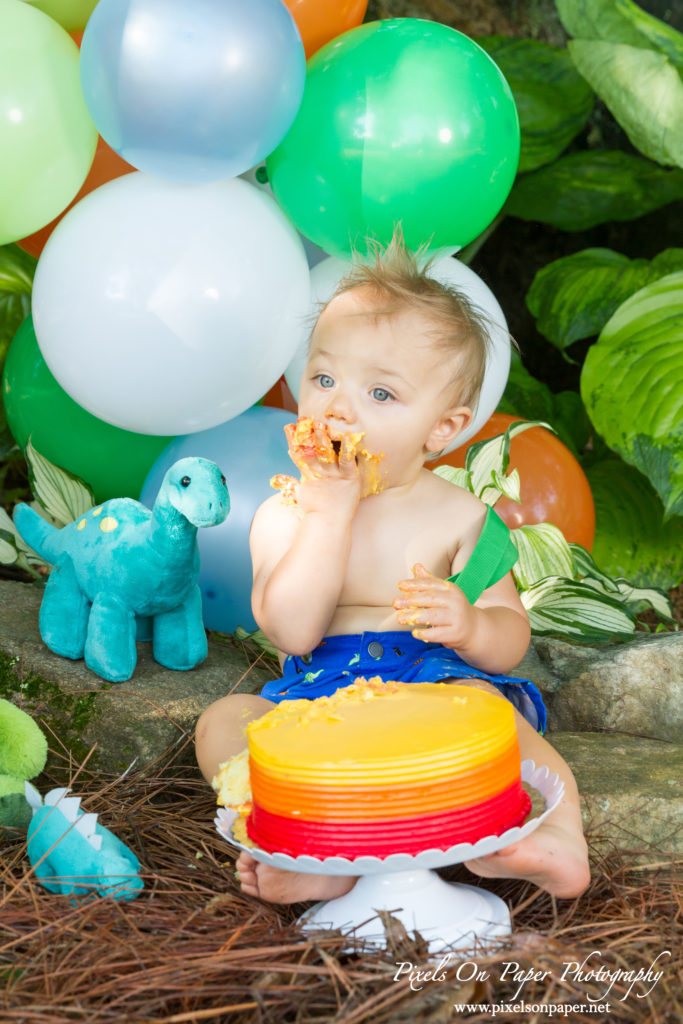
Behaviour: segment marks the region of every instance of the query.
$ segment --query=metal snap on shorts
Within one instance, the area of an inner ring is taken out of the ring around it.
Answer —
[[[417,640],[409,631],[394,631],[332,636],[326,638],[309,654],[301,656],[288,656],[283,666],[283,677],[266,683],[261,692],[262,696],[276,703],[286,700],[315,698],[332,695],[337,689],[350,685],[357,678],[379,676],[383,681],[418,682],[437,682],[447,678],[480,679],[490,682],[500,691],[535,729],[542,733],[546,726],[546,711],[540,691],[530,680],[499,674],[486,673],[469,665],[453,651],[440,644]]]

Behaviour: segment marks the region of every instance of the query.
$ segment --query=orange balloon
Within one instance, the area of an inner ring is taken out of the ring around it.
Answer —
[[[284,0],[297,25],[302,38],[307,59],[311,57],[319,48],[337,36],[360,24],[365,16],[368,0]]]
[[[290,412],[297,413],[297,403],[283,375],[261,400],[261,404],[267,407],[276,408]]]
[[[86,179],[81,188],[71,203],[51,222],[37,231],[17,241],[18,246],[38,258],[52,232],[65,213],[90,192],[109,181],[117,177],[134,171],[136,169],[122,159],[103,139],[99,136],[93,163]]]
[[[579,463],[570,450],[554,435],[540,427],[534,427],[512,438],[510,445],[510,458],[508,470],[517,469],[520,476],[521,505],[502,496],[495,505],[495,510],[510,528],[545,522],[551,523],[560,529],[568,542],[578,543],[590,551],[595,535],[595,508],[588,480]],[[505,432],[508,426],[521,418],[501,413],[494,413],[480,431],[469,440],[470,445]],[[454,451],[429,464],[429,468],[446,465],[464,468],[467,446]]]

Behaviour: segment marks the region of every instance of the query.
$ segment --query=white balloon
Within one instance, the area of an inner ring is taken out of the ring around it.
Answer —
[[[206,429],[239,415],[270,389],[288,365],[302,333],[302,318],[310,307],[310,274],[299,235],[270,196],[236,178],[199,186],[176,185],[136,172],[111,181],[86,196],[63,218],[46,245],[36,271],[33,293],[33,312],[36,334],[43,356],[59,384],[79,404],[98,417],[121,428],[148,434],[184,434]]]
[[[484,313],[491,342],[483,384],[472,422],[446,447],[445,452],[451,451],[465,443],[480,430],[494,412],[503,394],[508,378],[511,354],[510,338],[504,314],[493,293],[477,274],[457,259],[450,256],[434,261],[428,275],[459,290],[478,310]],[[341,278],[350,270],[352,264],[330,256],[311,270],[311,309],[315,311],[333,295]],[[309,336],[308,332],[299,345],[285,373],[287,384],[298,402],[301,379],[307,358]]]

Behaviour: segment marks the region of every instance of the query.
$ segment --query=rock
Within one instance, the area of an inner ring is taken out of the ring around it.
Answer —
[[[149,644],[138,644],[138,664],[131,680],[122,684],[109,684],[92,673],[82,661],[71,661],[54,654],[42,643],[37,620],[43,589],[37,585],[0,581],[0,652],[4,653],[6,671],[0,694],[17,702],[38,720],[42,717],[55,736],[49,738],[53,748],[63,743],[80,761],[96,742],[96,761],[101,768],[122,772],[136,757],[143,764],[151,763],[175,745],[186,743],[181,760],[193,761],[193,750],[188,741],[198,716],[208,704],[232,691],[257,692],[266,680],[273,678],[273,671],[259,666],[250,668],[245,653],[227,639],[223,643],[210,638],[208,659],[199,667],[187,672],[169,671],[154,661]]]
[[[683,752],[680,745],[665,740],[680,739],[681,633],[640,636],[628,644],[593,647],[535,638],[517,672],[533,679],[544,694],[550,713],[550,741],[571,765],[578,781],[585,821],[599,836],[629,847],[648,846],[665,852],[683,847],[683,830],[679,831],[683,799],[680,787]],[[120,772],[136,757],[145,765],[163,756],[174,744],[186,747],[179,759],[193,764],[191,733],[198,716],[207,705],[232,690],[252,692],[273,676],[272,668],[250,667],[245,652],[229,640],[210,639],[208,661],[191,672],[170,672],[153,661],[148,645],[138,644],[140,661],[132,679],[124,684],[106,684],[80,663],[57,657],[45,647],[38,632],[38,614],[42,592],[39,586],[0,581],[0,649],[9,670],[0,693],[20,704],[51,732],[50,747],[57,750],[62,742],[79,764],[95,742],[99,767]]]
[[[661,853],[665,859],[683,853],[683,788],[680,783],[683,773],[683,744],[666,742],[616,734],[563,732],[553,734],[548,738],[572,768],[580,791],[584,826],[591,831],[591,846],[596,841],[639,852]]]
[[[680,741],[683,736],[683,631],[659,634],[638,634],[628,643],[593,646],[574,644],[548,638],[534,638],[527,656],[512,674],[525,675],[534,680],[542,691],[548,710],[550,731],[590,731],[624,732],[656,739]]]

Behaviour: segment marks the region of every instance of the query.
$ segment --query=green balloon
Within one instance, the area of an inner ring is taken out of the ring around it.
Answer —
[[[366,23],[338,37],[316,53],[308,63],[304,99],[291,129],[267,161],[268,177],[278,202],[300,231],[327,252],[342,257],[365,249],[366,236],[387,244],[400,221],[407,246],[414,250],[424,243],[433,251],[462,247],[480,234],[499,212],[512,186],[518,165],[520,143],[519,120],[511,90],[497,65],[476,43],[452,28],[426,20],[406,18]]]
[[[31,4],[48,15],[70,32],[82,30],[85,26],[97,3],[97,0],[30,0]]]
[[[155,460],[173,438],[138,434],[113,426],[90,414],[70,398],[57,382],[45,363],[37,343],[31,316],[21,324],[10,346],[5,365],[2,390],[6,415],[10,430],[19,447],[24,448],[29,438],[36,449],[53,463],[72,472],[87,482],[94,491],[96,501],[101,502],[111,497],[127,497],[138,498],[148,472]]]
[[[20,239],[44,226],[65,209],[83,184],[92,163],[97,142],[97,131],[88,113],[80,86],[78,48],[66,31],[51,18],[27,3],[4,0],[0,5],[0,203],[0,245]]]

